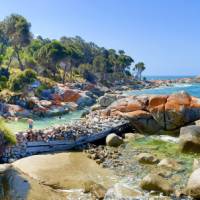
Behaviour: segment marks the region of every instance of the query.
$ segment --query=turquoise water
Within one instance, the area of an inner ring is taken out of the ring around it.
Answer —
[[[34,120],[34,124],[33,128],[36,129],[42,129],[47,128],[51,126],[61,125],[67,123],[71,123],[69,122],[75,121],[81,118],[81,116],[84,111],[85,110],[80,110],[78,111],[70,112],[70,113],[62,115],[62,116],[60,119],[57,115],[57,117],[39,118]],[[24,131],[28,129],[28,124],[26,119],[17,121],[7,121],[6,124],[13,132]]]
[[[174,84],[173,86],[167,87],[162,87],[150,89],[138,90],[127,92],[125,93],[128,94],[146,94],[170,94],[181,91],[185,91],[189,93],[190,95],[195,96],[200,98],[200,84]]]
[[[153,75],[155,76],[143,76],[148,79],[146,80],[173,80],[183,78],[192,78],[196,76],[183,76],[185,75],[179,76],[169,76],[167,75],[159,76]]]

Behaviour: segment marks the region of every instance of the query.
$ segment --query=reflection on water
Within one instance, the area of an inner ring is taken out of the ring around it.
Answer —
[[[19,175],[17,171],[13,169],[11,169],[2,174],[0,174],[0,199],[3,200],[25,200],[27,197],[28,191],[30,187],[28,181],[27,181]]]

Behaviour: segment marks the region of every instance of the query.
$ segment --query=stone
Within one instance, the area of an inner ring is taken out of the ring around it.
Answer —
[[[169,95],[150,95],[130,96],[123,98],[119,99],[111,104],[103,113],[104,115],[111,116],[120,116],[125,118],[129,120],[133,127],[138,131],[143,134],[159,134],[178,135],[181,127],[189,124],[194,122],[200,118],[200,99],[191,96],[185,92],[179,92]]]
[[[109,94],[105,94],[105,95],[99,98],[98,101],[99,105],[102,107],[107,107],[113,103],[116,99],[116,95]]]
[[[141,153],[137,156],[137,160],[138,158],[139,163],[146,164],[155,164],[159,162],[160,161],[151,154],[149,153]]]
[[[123,139],[115,134],[116,133],[113,133],[109,134],[106,138],[106,145],[109,146],[116,147],[120,146],[123,142]]]
[[[71,112],[72,111],[76,111],[78,109],[78,105],[76,103],[72,102],[68,102],[68,104],[67,104]]]
[[[156,121],[158,122],[161,127],[165,128],[165,115],[163,114],[165,110],[165,103],[167,102],[167,98],[168,96],[164,95],[166,96],[156,96],[150,97],[149,102],[148,109],[151,114]]]
[[[81,94],[80,98],[78,98],[76,102],[79,107],[91,106],[91,105],[95,103],[95,99],[93,99],[90,97],[84,94]]]
[[[147,100],[146,98],[140,99],[138,99],[132,96],[128,96],[130,97],[122,98],[112,103],[109,107],[110,110],[116,110],[122,112],[131,112],[139,110],[143,110],[145,107]]]
[[[136,138],[135,134],[131,133],[125,133],[124,136],[124,140],[123,138],[124,142],[128,142],[136,139]]]
[[[100,110],[101,109],[101,105],[97,104],[96,104],[92,106],[91,109],[93,111]]]
[[[125,139],[130,140],[135,138],[135,134],[133,133],[125,133],[124,136]]]
[[[106,194],[105,199],[119,199],[117,200],[122,199],[139,199],[143,196],[141,192],[138,190],[136,190],[132,188],[129,188],[131,187],[120,183],[116,183],[113,187],[108,190]]]
[[[182,152],[200,152],[200,126],[192,125],[190,126],[182,127],[180,130],[179,142],[180,146]]]
[[[158,164],[159,167],[164,167],[175,170],[181,170],[181,166],[177,161],[173,159],[165,158],[166,159],[162,159]]]
[[[84,192],[87,193],[92,193],[97,199],[102,200],[103,200],[107,190],[101,185],[96,183],[93,181],[89,181],[85,182],[83,186],[84,188]]]
[[[200,160],[198,159],[194,159],[193,164],[193,171],[199,168],[200,168]]]
[[[0,174],[4,173],[5,171],[11,168],[11,164],[0,164]]]
[[[81,96],[78,91],[73,90],[69,89],[65,90],[63,95],[62,96],[63,100],[62,98],[63,102],[77,102],[78,100]]]
[[[121,115],[123,116],[130,120],[131,124],[140,132],[143,134],[155,134],[159,132],[161,128],[159,125],[152,116],[149,112],[141,110],[136,110],[138,111],[129,112],[125,114]]]
[[[198,121],[195,121],[195,125],[200,126],[200,120],[196,120]]]
[[[152,190],[164,193],[164,194],[168,195],[172,193],[173,193],[173,189],[171,185],[169,184],[168,180],[167,180],[160,176],[156,174],[150,174],[146,176],[145,176],[142,180],[140,184],[140,186],[143,190],[152,191]]]
[[[186,188],[186,193],[190,196],[194,198],[200,198],[200,168],[198,169],[197,169],[193,172],[189,178]]]
[[[40,103],[40,105],[48,108],[49,107],[52,105],[52,102],[47,100],[42,100],[38,103]]]

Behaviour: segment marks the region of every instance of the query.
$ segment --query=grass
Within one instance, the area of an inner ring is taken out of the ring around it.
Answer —
[[[200,154],[198,153],[183,153],[181,152],[178,144],[177,143],[173,143],[157,139],[153,139],[153,138],[146,136],[148,137],[137,139],[131,143],[133,148],[135,148],[139,150],[144,150],[155,155],[160,158],[170,158],[175,159],[178,161],[182,162],[185,168],[188,172],[191,172],[194,158],[198,159],[200,158]]]
[[[0,134],[3,134],[4,138],[6,141],[7,142],[10,144],[14,144],[12,145],[16,144],[17,140],[16,142],[16,137],[13,133],[6,125],[3,119],[0,119]]]

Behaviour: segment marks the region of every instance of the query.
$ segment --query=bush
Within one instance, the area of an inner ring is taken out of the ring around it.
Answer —
[[[6,76],[1,76],[0,79],[0,89],[2,90],[6,88],[7,86],[7,82],[8,80]]]
[[[9,80],[9,88],[13,91],[17,91],[21,90],[27,85],[33,83],[36,79],[37,75],[36,72],[30,69],[26,69],[25,71],[21,72],[20,72],[17,74],[12,74]]]
[[[16,144],[17,140],[16,142],[16,137],[8,127],[6,127],[6,125],[3,119],[1,117],[0,122],[0,134],[3,134],[4,138],[6,141],[7,142],[10,144],[14,144],[12,145]]]

